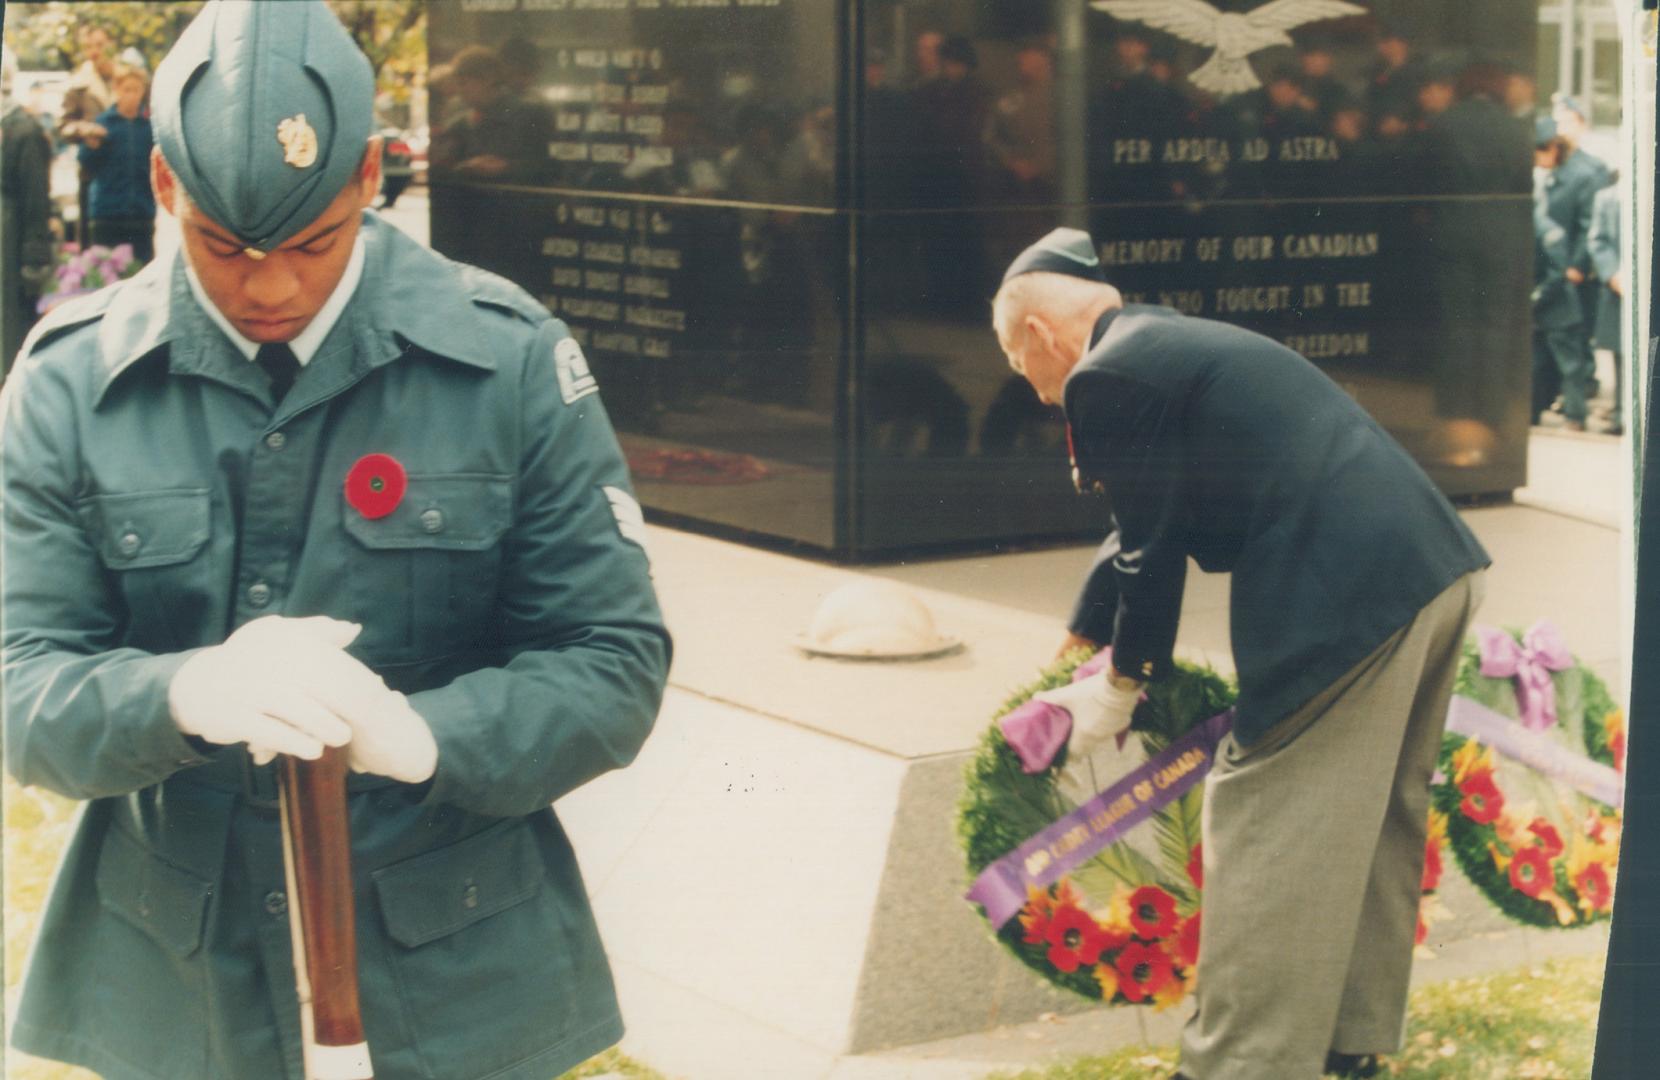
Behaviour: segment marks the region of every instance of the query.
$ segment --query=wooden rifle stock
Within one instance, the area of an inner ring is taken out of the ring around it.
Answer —
[[[316,762],[285,756],[280,759],[283,840],[297,986],[300,1004],[307,1080],[372,1080],[373,1075],[363,1028],[358,990],[356,937],[346,797],[347,751],[327,747]]]

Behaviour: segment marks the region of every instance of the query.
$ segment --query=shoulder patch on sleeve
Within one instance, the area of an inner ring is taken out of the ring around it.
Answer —
[[[610,504],[620,535],[643,549],[646,549],[646,531],[642,508],[632,495],[622,488],[606,485],[601,489]]]
[[[556,371],[562,399],[568,406],[583,397],[597,392],[599,388],[579,344],[574,338],[565,337],[555,345],[554,356]]]

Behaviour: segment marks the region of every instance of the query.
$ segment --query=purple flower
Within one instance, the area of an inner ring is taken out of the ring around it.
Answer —
[[[59,276],[59,291],[68,292],[81,288],[84,277],[84,272],[72,265],[67,267]]]
[[[134,260],[134,253],[132,245],[128,243],[123,243],[115,247],[110,253],[108,263],[118,275],[127,268]]]

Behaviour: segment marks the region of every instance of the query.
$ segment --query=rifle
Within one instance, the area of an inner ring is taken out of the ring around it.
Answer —
[[[373,1073],[362,1021],[358,989],[355,923],[346,799],[347,754],[344,749],[328,747],[316,762],[282,756],[279,787],[284,858],[296,979],[300,1008],[306,1080],[372,1080]]]

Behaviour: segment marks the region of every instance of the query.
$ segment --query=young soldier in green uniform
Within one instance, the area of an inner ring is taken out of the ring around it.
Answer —
[[[154,86],[155,194],[181,225],[182,249],[123,284],[59,308],[32,333],[2,400],[5,764],[19,780],[88,801],[48,903],[11,1037],[22,1051],[86,1065],[110,1080],[265,1080],[301,1077],[301,1047],[272,757],[345,745],[354,771],[348,789],[361,989],[369,1054],[378,1078],[545,1080],[618,1040],[622,1031],[612,981],[572,850],[549,803],[637,753],[659,707],[669,654],[624,464],[580,350],[564,326],[513,284],[431,254],[365,211],[380,183],[369,66],[326,6],[210,3],[158,69]]]

